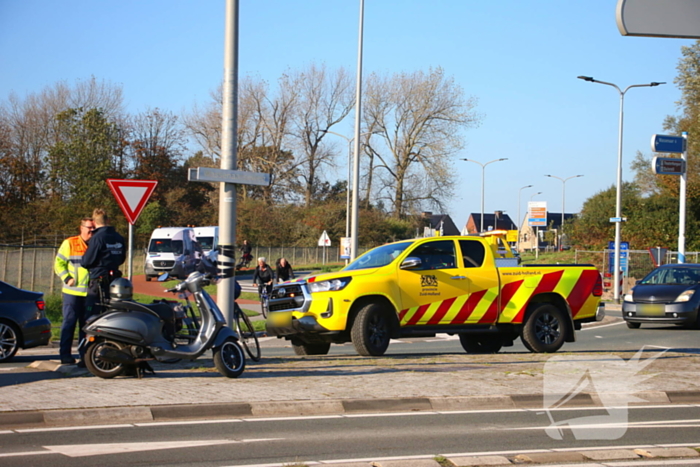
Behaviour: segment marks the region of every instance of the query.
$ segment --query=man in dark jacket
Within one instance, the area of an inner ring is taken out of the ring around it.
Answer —
[[[104,210],[96,208],[93,212],[93,219],[96,229],[81,260],[81,266],[88,270],[90,278],[86,303],[89,315],[103,311],[102,302],[109,300],[109,287],[112,280],[122,276],[119,268],[124,262],[126,258],[126,246],[124,238],[112,227],[108,225],[109,219]]]

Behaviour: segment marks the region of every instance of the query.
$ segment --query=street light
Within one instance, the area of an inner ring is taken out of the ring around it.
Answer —
[[[522,189],[533,187],[533,185],[528,185],[520,188],[518,194],[518,223],[519,221],[518,228],[518,236],[516,244],[516,248],[519,253],[519,249],[521,230],[521,226],[522,222],[521,217],[521,203],[520,198]]]
[[[495,162],[508,160],[508,158],[502,158],[493,160],[486,163],[482,163],[471,159],[463,158],[460,160],[476,163],[482,167],[482,173],[481,196],[481,219],[480,232],[484,232],[484,224],[483,226],[484,218],[484,178],[485,170],[486,166],[490,164]]]
[[[648,84],[640,84],[630,85],[623,90],[616,85],[612,83],[596,80],[594,78],[585,76],[576,77],[585,81],[607,85],[615,88],[618,92],[620,96],[619,125],[618,150],[617,181],[615,225],[614,269],[614,300],[619,302],[620,296],[620,260],[621,226],[622,219],[621,210],[621,202],[622,196],[621,192],[622,178],[622,158],[623,136],[624,95],[630,89],[636,87],[653,87],[666,83],[664,82],[652,82]]]
[[[544,175],[547,177],[555,178],[563,182],[562,189],[562,207],[561,222],[559,238],[559,245],[560,251],[562,246],[561,241],[562,243],[564,232],[565,210],[565,182],[573,178],[583,177],[583,175],[576,175],[565,178],[565,179],[557,176],[551,175]]]

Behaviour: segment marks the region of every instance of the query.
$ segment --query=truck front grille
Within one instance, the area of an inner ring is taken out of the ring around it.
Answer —
[[[268,303],[270,311],[285,311],[298,309],[302,308],[305,302],[305,296],[301,284],[282,284],[276,286],[271,292]]]

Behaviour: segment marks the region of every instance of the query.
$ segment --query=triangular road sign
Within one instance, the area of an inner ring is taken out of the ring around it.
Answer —
[[[133,225],[136,221],[156,186],[158,182],[154,180],[138,180],[116,179],[107,179],[107,182],[119,205],[128,221]]]

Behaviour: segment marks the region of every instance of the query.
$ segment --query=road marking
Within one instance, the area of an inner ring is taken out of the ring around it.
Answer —
[[[20,429],[12,430],[18,433],[47,432],[64,431],[82,430],[105,429],[124,428],[128,428],[134,426],[133,424],[116,424],[114,425],[96,425],[74,426],[59,427],[45,428],[34,428]]]
[[[238,444],[256,442],[265,442],[279,440],[284,438],[264,438],[266,439],[218,440],[182,441],[156,442],[122,443],[112,443],[94,444],[42,446],[50,452],[60,454],[69,457],[83,457],[99,455],[160,450],[167,449],[200,447],[207,446],[231,444]],[[17,453],[24,455],[24,453]]]

